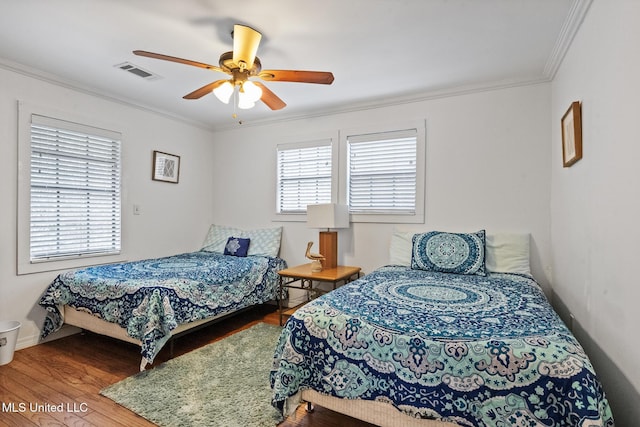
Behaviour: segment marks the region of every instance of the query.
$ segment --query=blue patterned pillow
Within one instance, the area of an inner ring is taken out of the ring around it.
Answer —
[[[228,238],[226,245],[224,249],[224,255],[229,255],[241,257],[245,257],[247,256],[250,243],[250,238],[240,238],[232,236]]]
[[[433,231],[421,234],[415,234],[412,239],[412,246],[411,269],[417,269],[449,273],[486,276],[485,265],[485,230],[481,230],[475,233],[450,233]]]

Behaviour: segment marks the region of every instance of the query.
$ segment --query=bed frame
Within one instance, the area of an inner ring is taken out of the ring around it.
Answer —
[[[401,412],[390,404],[382,402],[362,400],[358,399],[343,399],[331,396],[324,395],[314,390],[306,389],[301,392],[301,397],[303,401],[307,402],[307,411],[312,410],[312,406],[309,406],[309,403],[318,405],[331,410],[337,412],[383,427],[459,427],[458,424],[436,420],[420,419],[414,418]]]
[[[118,324],[105,321],[87,312],[78,310],[69,306],[64,306],[62,310],[64,323],[73,326],[95,333],[131,343],[141,346],[141,341],[133,338],[128,335],[126,329],[122,328]],[[174,339],[186,334],[205,327],[248,310],[254,306],[249,306],[230,313],[224,313],[208,318],[192,322],[181,324],[171,332],[169,342],[168,340],[171,357],[173,357],[173,349]],[[148,360],[142,356],[140,364],[140,371],[145,370]]]

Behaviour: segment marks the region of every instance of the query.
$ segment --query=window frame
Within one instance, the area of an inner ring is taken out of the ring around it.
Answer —
[[[339,184],[340,192],[339,203],[348,204],[349,183],[348,138],[377,134],[390,134],[414,129],[416,133],[416,181],[415,210],[414,214],[406,213],[381,213],[377,212],[365,213],[350,213],[351,222],[376,223],[424,223],[425,215],[426,137],[426,120],[395,123],[380,124],[347,129],[340,132],[340,143],[339,156],[344,165],[340,170]]]
[[[123,213],[124,200],[123,183],[124,179],[123,156],[123,141],[122,132],[114,131],[117,126],[97,120],[79,116],[75,114],[18,101],[18,176],[17,213],[17,271],[18,275],[73,268],[106,263],[125,261],[125,219]],[[106,133],[120,134],[120,251],[109,254],[88,254],[31,261],[30,235],[31,231],[31,124],[33,115],[45,117],[55,121],[74,123],[81,127],[102,130]]]

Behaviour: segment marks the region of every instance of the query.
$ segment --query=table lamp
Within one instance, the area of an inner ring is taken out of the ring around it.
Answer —
[[[307,205],[307,225],[311,228],[317,228],[328,229],[319,233],[319,252],[326,258],[322,263],[325,269],[337,267],[338,241],[337,231],[331,231],[331,229],[342,228],[349,228],[349,217],[348,206],[331,203],[326,204]]]

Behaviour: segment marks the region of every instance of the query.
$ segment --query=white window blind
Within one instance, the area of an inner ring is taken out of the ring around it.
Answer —
[[[304,213],[308,204],[331,203],[332,169],[332,148],[330,140],[315,143],[299,145],[293,144],[278,146],[277,152],[278,174],[277,191],[278,195],[277,206],[278,213]]]
[[[121,249],[121,193],[120,134],[113,132],[33,114],[31,122],[30,185],[30,261],[35,262],[87,255],[97,255],[118,254]]]
[[[348,163],[348,202],[351,213],[394,214],[415,214],[416,210],[417,168],[417,133],[415,129],[399,131],[349,136],[347,137]]]

